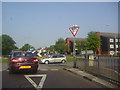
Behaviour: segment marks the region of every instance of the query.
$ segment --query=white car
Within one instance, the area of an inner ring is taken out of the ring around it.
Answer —
[[[46,64],[58,62],[65,63],[66,61],[66,56],[64,55],[48,55],[47,58],[40,59],[40,63],[45,63]]]

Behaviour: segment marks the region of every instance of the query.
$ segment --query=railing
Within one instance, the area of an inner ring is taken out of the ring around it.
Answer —
[[[77,67],[82,70],[90,73],[97,76],[105,79],[119,86],[120,86],[120,57],[112,57],[114,56],[107,57],[109,56],[105,57],[101,56],[96,59],[90,60],[92,59],[87,59],[81,60],[81,58],[77,58]]]

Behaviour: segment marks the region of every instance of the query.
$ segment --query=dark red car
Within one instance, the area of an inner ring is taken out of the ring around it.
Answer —
[[[12,73],[18,71],[31,71],[35,73],[37,72],[38,64],[38,60],[32,52],[16,51],[18,52],[12,52],[11,57],[9,63],[9,73]]]

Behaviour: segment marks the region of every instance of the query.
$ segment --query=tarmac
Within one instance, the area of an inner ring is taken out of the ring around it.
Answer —
[[[96,83],[103,86],[104,88],[120,88],[120,87],[118,87],[118,86],[111,83],[98,77],[94,76],[93,75],[88,73],[84,71],[82,71],[76,68],[73,68],[68,66],[63,68],[63,69],[67,71],[71,72],[77,75],[78,75],[83,78]]]
[[[95,76],[84,71],[80,71],[82,70],[76,68],[72,68],[72,66],[70,65],[65,65],[63,69],[70,72],[80,76],[81,77],[88,80],[96,83],[103,86],[105,88],[116,88],[120,90],[120,86],[119,88],[118,86],[111,83],[107,81]],[[2,65],[5,67],[7,67],[7,64],[4,64],[6,65]],[[0,66],[1,66],[1,65],[0,64]],[[4,69],[4,68],[3,67],[3,69]]]

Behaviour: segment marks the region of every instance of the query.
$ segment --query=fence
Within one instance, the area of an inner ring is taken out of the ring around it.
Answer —
[[[91,59],[87,60],[89,59],[80,60],[80,58],[77,58],[77,67],[82,70],[85,71],[90,72],[88,73],[92,73],[92,74],[105,79],[113,83],[118,85],[119,87],[120,85],[120,57],[116,57],[110,56],[112,57],[105,57],[101,56],[96,59]]]

